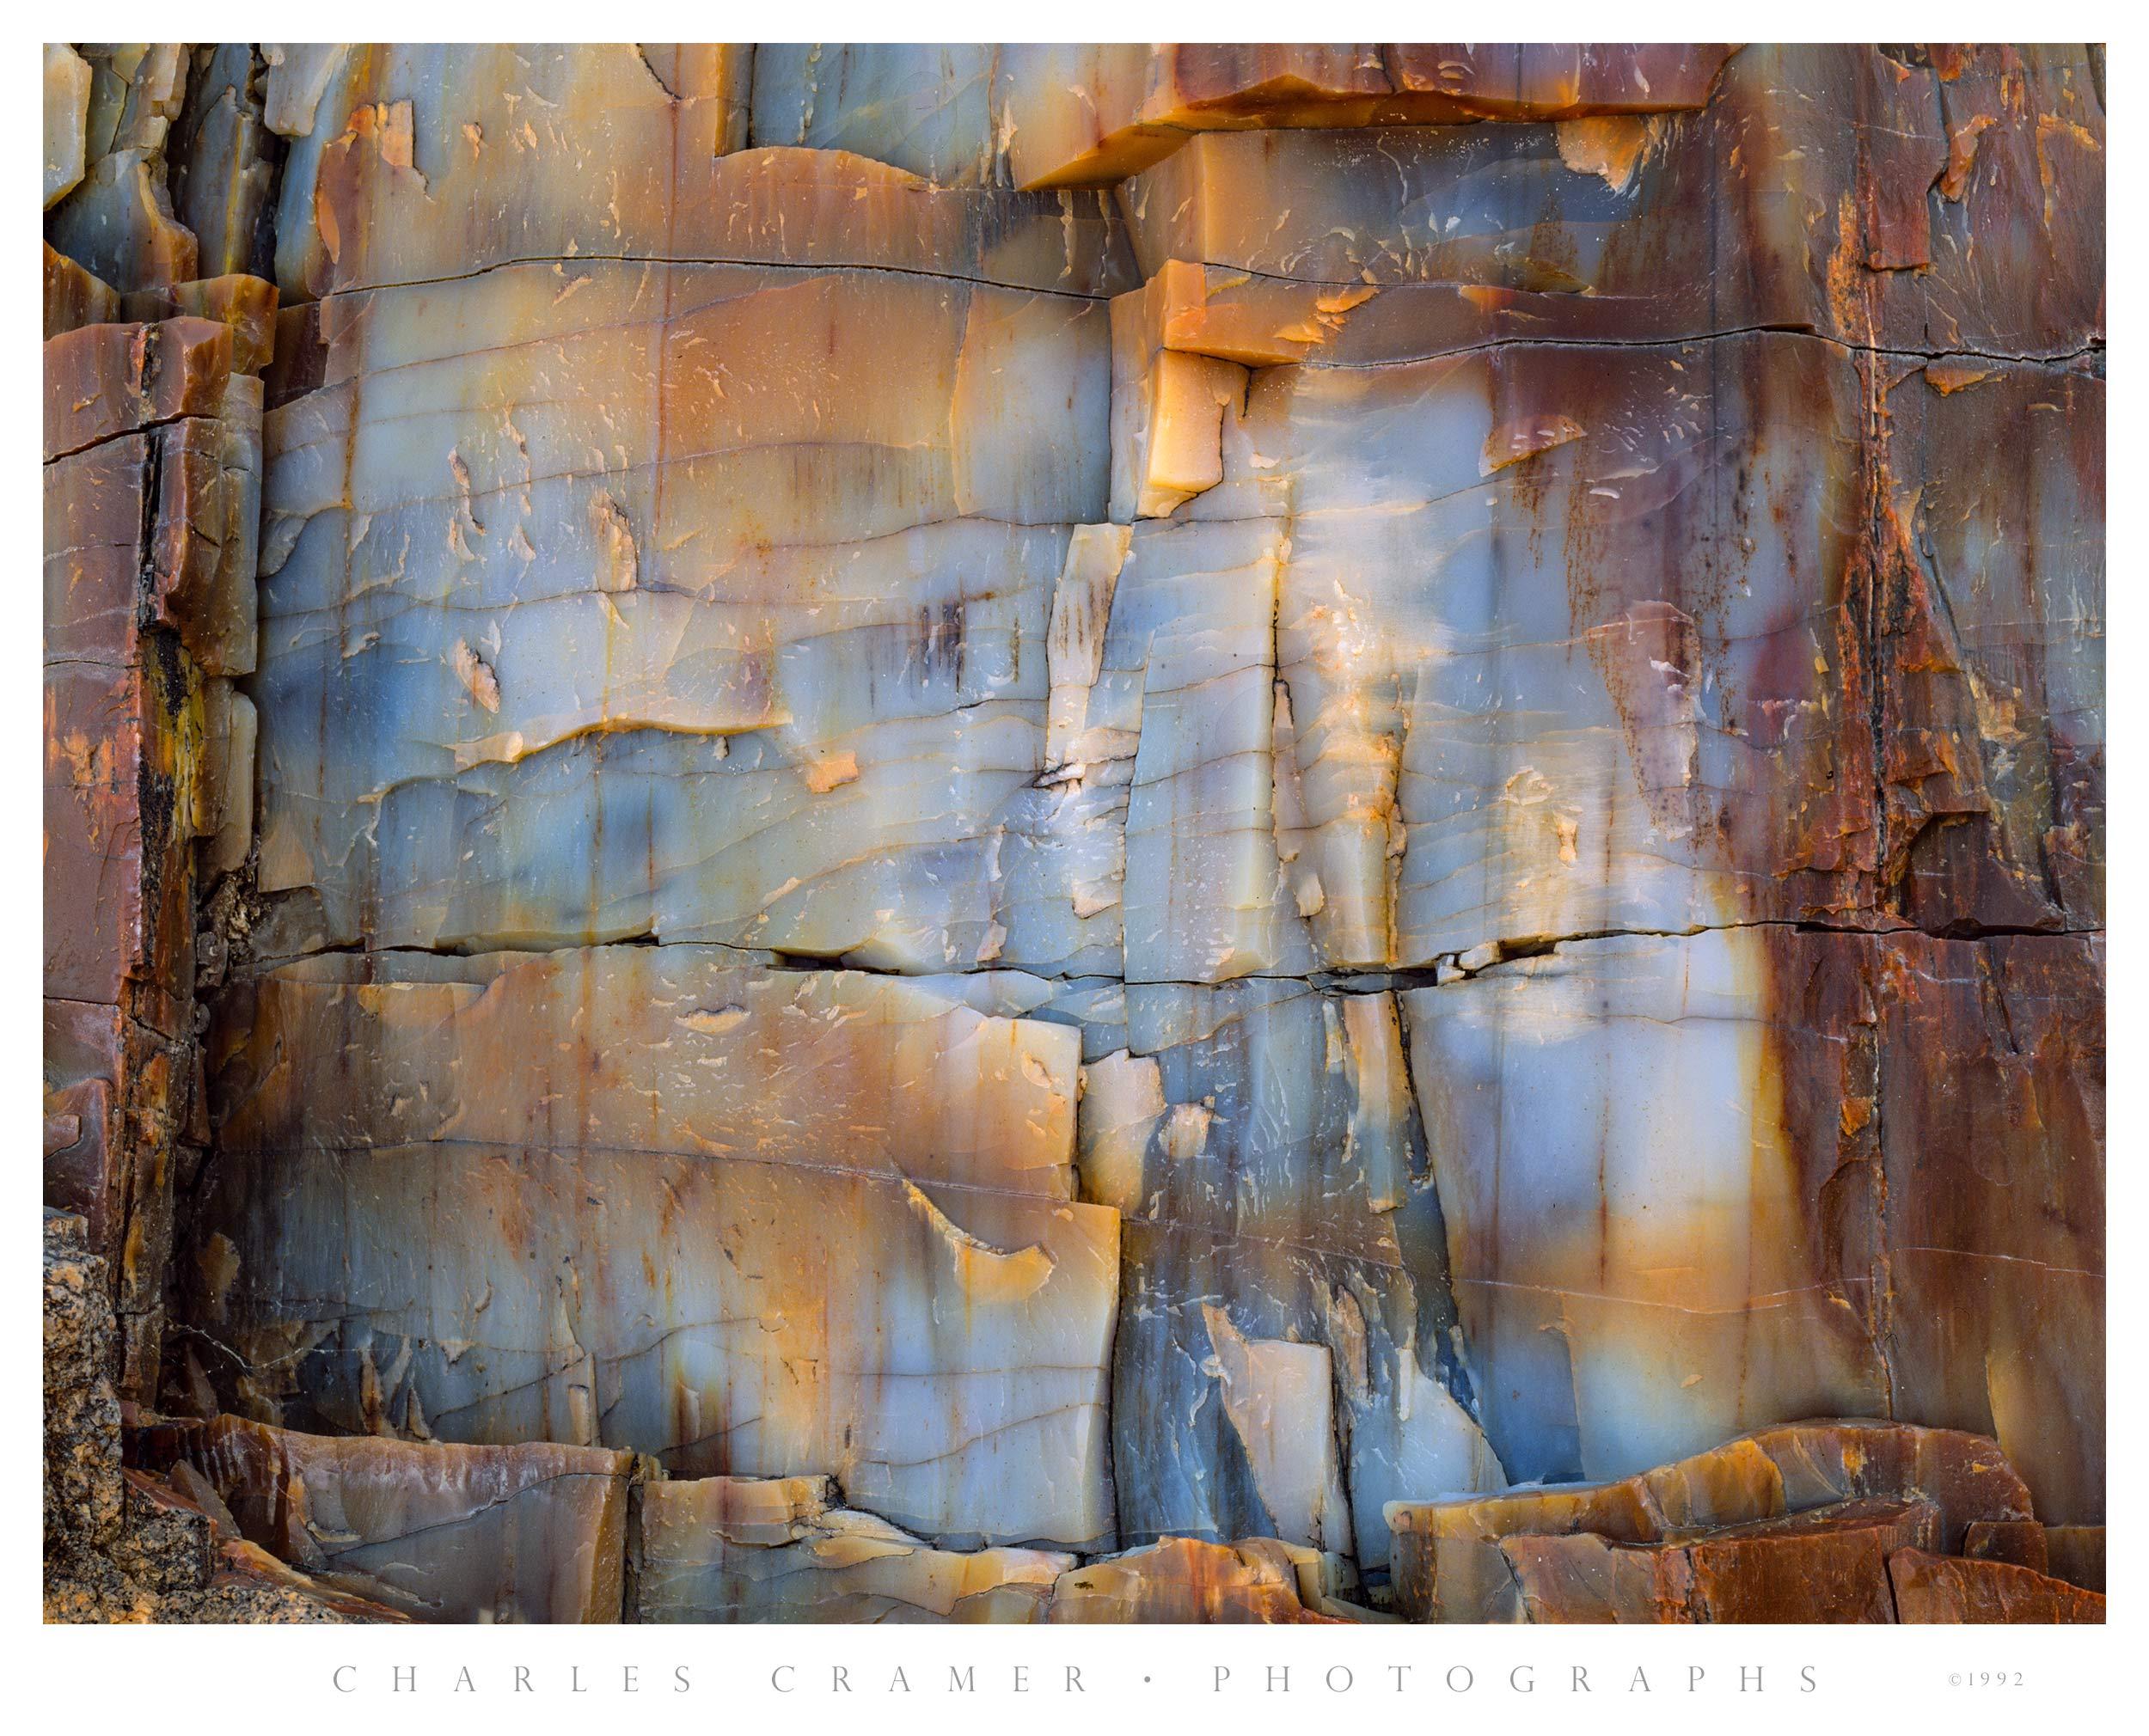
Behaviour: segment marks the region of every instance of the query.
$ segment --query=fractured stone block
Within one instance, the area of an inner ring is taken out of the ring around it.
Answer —
[[[1925,1623],[2102,1623],[2106,1620],[2103,1593],[2080,1589],[2026,1568],[1999,1562],[1944,1557],[1907,1549],[1889,1559],[1899,1621]]]
[[[1234,1545],[1171,1537],[1136,1550],[1085,1563],[1062,1576],[1056,1586],[1045,1619],[1055,1623],[1311,1623],[1336,1619],[1309,1605],[1308,1597],[1326,1579],[1319,1554],[1258,1538]]]
[[[226,1417],[205,1424],[165,1424],[135,1431],[128,1446],[135,1462],[159,1469],[185,1465],[207,1482],[249,1543],[328,1586],[358,1595],[414,1619],[443,1622],[617,1622],[621,1617],[630,1455],[548,1444],[481,1446],[305,1435]]]
[[[1882,1564],[1901,1548],[1960,1549],[1972,1525],[2029,1519],[2030,1491],[1995,1444],[1975,1435],[1879,1421],[1809,1421],[1758,1430],[1692,1457],[1608,1483],[1540,1485],[1469,1500],[1391,1503],[1387,1516],[1396,1542],[1394,1586],[1399,1606],[1413,1619],[1442,1622],[1889,1619]]]
[[[937,1550],[872,1514],[843,1509],[824,1478],[797,1477],[765,1481],[722,1477],[652,1482],[643,1491],[634,1618],[644,1622],[1033,1623],[1041,1620],[1059,1578],[1076,1565],[1072,1556],[1034,1550],[989,1549],[966,1552]]]
[[[1118,1286],[1118,1214],[1068,1199],[1076,1037],[1062,1026],[977,1015],[947,985],[752,968],[723,951],[657,947],[465,961],[394,953],[292,965],[237,1003],[217,1075],[225,1119],[196,1226],[205,1247],[198,1303],[252,1361],[237,1393],[255,1415],[481,1442],[601,1442],[656,1456],[677,1476],[792,1475],[801,1464],[827,1466],[854,1504],[946,1547],[1040,1541],[1093,1550],[1114,1534],[1104,1437],[1106,1366]],[[331,1103],[306,1056],[345,1055],[352,1087]]]

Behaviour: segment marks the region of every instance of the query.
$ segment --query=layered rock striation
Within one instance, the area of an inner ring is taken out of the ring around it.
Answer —
[[[48,1531],[114,1561],[113,1480],[307,1607],[387,1620],[2101,1620],[2103,1461],[2103,65],[2102,48],[1681,45],[53,45],[46,49],[46,1185],[115,1322],[98,1495],[48,1482]]]

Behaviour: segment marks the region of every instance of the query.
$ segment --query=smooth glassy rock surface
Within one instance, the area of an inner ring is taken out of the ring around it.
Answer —
[[[1059,1623],[1310,1623],[1327,1619],[1304,1601],[1308,1592],[1319,1600],[1326,1559],[1316,1552],[1260,1538],[1237,1546],[1176,1538],[1088,1563],[1062,1577],[1056,1586],[1046,1619]]]
[[[1518,1478],[1617,1476],[1699,1447],[1772,1415],[1885,1413],[1889,1400],[1932,1421],[1997,1437],[2036,1491],[2041,1518],[2096,1523],[2103,1515],[2102,1327],[2090,1293],[2103,1229],[2101,1183],[2078,1155],[2102,1148],[2101,939],[2054,936],[1952,940],[1748,928],[1576,942],[1409,995],[1414,1070],[1453,1255],[1454,1290],[1492,1444]],[[1997,1117],[1974,1109],[1990,1092],[2020,1107]],[[1684,1106],[1707,1092],[1720,1094],[1699,1125]],[[1755,1230],[1731,1255],[1729,1223]],[[1534,1205],[1526,1215],[1498,1209],[1517,1194]]]
[[[234,1608],[344,1620],[1889,1622],[2079,1615],[2105,1584],[2105,52],[2096,44],[48,44],[43,76],[45,1203],[81,1229],[48,1302],[128,1413],[136,1463],[77,1405],[61,1419],[49,1607],[70,1617]]]
[[[635,1618],[646,1622],[887,1622],[1020,1623],[1041,1620],[1059,1576],[1074,1566],[1073,1556],[1030,1550],[989,1549],[966,1553],[936,1550],[879,1518],[836,1506],[826,1478],[719,1478],[651,1483],[642,1493],[640,1555],[636,1565]]]
[[[723,948],[632,947],[459,960],[413,954],[327,955],[265,977],[217,1061],[224,1158],[197,1219],[213,1256],[200,1269],[202,1304],[248,1361],[242,1402],[262,1417],[499,1444],[547,1439],[649,1452],[680,1476],[790,1475],[799,1462],[827,1466],[854,1504],[932,1539],[1109,1546],[1114,1528],[1105,1461],[1107,1363],[1118,1281],[1118,1215],[1070,1198],[1076,1035],[1061,1024],[980,1015],[958,997],[967,982],[768,970]],[[309,1056],[344,1054],[350,1084],[340,1114],[324,1103]],[[916,1058],[898,1089],[884,1070],[891,1057]]]
[[[1723,45],[946,45],[929,49],[895,45],[763,44],[754,55],[752,142],[855,151],[945,183],[1050,186],[1109,186],[1176,150],[1192,135],[1214,129],[1362,127],[1385,122],[1454,123],[1645,114],[1700,107],[1729,50]]]
[[[420,1620],[465,1622],[616,1622],[620,1617],[629,1456],[568,1446],[469,1447],[371,1439],[312,1437],[224,1418],[206,1425],[171,1425],[138,1431],[129,1445],[132,1458],[158,1469],[183,1465],[205,1482],[245,1539],[278,1559]]]

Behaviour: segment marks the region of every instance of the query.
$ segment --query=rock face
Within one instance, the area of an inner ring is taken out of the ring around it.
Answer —
[[[282,1561],[299,1562],[328,1583],[360,1589],[385,1605],[432,1621],[589,1623],[620,1620],[630,1455],[539,1443],[499,1448],[299,1435],[226,1416],[207,1424],[176,1423],[135,1431],[129,1455],[143,1465],[186,1473],[207,1485],[245,1538]]]
[[[215,1490],[181,1464],[168,1477],[128,1467],[123,1462],[121,1406],[113,1394],[110,1372],[118,1366],[110,1286],[101,1257],[88,1252],[88,1226],[82,1218],[47,1210],[44,1222],[44,1612],[47,1622],[394,1623],[405,1619],[398,1611],[306,1574],[243,1537]]]
[[[197,896],[216,871],[237,866],[250,852],[255,706],[235,684],[255,668],[254,535],[259,515],[261,380],[248,373],[233,326],[182,314],[146,323],[94,323],[47,340],[45,425],[45,1146],[47,1204],[84,1216],[95,1250],[110,1257],[119,1317],[123,1395],[147,1403],[157,1388],[175,1195],[198,1169],[210,1135],[197,1015]]]
[[[48,1611],[465,1621],[2101,1620],[2104,1507],[2104,62],[2101,47],[1653,45],[90,45],[45,49],[46,1173],[48,1343]]]
[[[1976,1436],[1883,1421],[1813,1421],[1755,1432],[1693,1457],[1613,1482],[1540,1485],[1492,1497],[1390,1504],[1398,1604],[1414,1619],[1455,1623],[1867,1622],[2012,1619],[1991,1613],[2015,1598],[2024,1610],[2047,1607],[2025,1586],[2042,1574],[2002,1560],[2000,1547],[2046,1548],[2046,1531],[2031,1521],[2032,1495],[1993,1442]],[[2059,1605],[2079,1613],[2023,1618],[2102,1621],[2102,1594],[2062,1586]]]
[[[560,1440],[649,1452],[678,1476],[779,1475],[819,1464],[891,1520],[938,1538],[1111,1547],[1105,1373],[1119,1271],[1117,1215],[1072,1198],[1078,1036],[1064,1025],[982,1014],[957,997],[987,982],[750,967],[732,949],[658,946],[477,957],[323,956],[261,977],[242,1051],[220,1064],[225,1156],[204,1198],[218,1285],[204,1303],[249,1362],[248,1407],[356,1430],[388,1427],[467,1441]],[[297,1056],[364,1054],[339,1113]]]
[[[642,1494],[640,1544],[632,1619],[650,1623],[835,1622],[1029,1623],[1042,1619],[1060,1576],[1076,1565],[1071,1555],[1024,1549],[987,1549],[965,1554],[934,1549],[873,1514],[836,1507],[828,1478],[718,1478],[651,1483]]]
[[[2105,1620],[2103,1594],[2081,1589],[2027,1568],[1999,1562],[1947,1559],[1909,1549],[1889,1560],[1901,1621],[1950,1623],[2101,1623]]]

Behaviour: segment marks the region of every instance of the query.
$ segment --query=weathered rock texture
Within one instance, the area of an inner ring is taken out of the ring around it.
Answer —
[[[2031,1492],[1990,1440],[1891,1422],[1806,1421],[1739,1437],[1705,1453],[1614,1482],[1540,1485],[1494,1497],[1391,1505],[1398,1604],[1414,1618],[1445,1622],[1870,1622],[2017,1619],[1994,1611],[2020,1605],[2024,1619],[2102,1621],[2103,1593],[2076,1588],[1998,1557],[1996,1538],[2027,1532],[2023,1546],[2042,1552],[2047,1533],[2031,1520]],[[2055,1604],[2038,1585],[2062,1587]]]
[[[297,1434],[224,1416],[208,1423],[171,1423],[132,1431],[128,1454],[139,1464],[205,1482],[246,1539],[332,1583],[428,1620],[589,1623],[620,1619],[630,1455],[539,1443],[503,1447],[421,1445],[352,1436],[326,1439]]]
[[[47,1621],[339,1623],[398,1621],[400,1613],[297,1571],[241,1535],[214,1489],[179,1466],[168,1478],[123,1465],[122,1411],[110,1378],[118,1360],[109,1285],[102,1258],[88,1252],[87,1225],[79,1217],[47,1210],[44,1219],[45,1612]]]
[[[129,1412],[126,1468],[95,1378],[48,1391],[48,1546],[69,1613],[186,1614],[214,1581],[288,1608],[389,1620],[2095,1620],[2103,1586],[2103,52],[2093,46],[51,45],[45,52],[46,1202],[80,1226],[47,1320]]]

